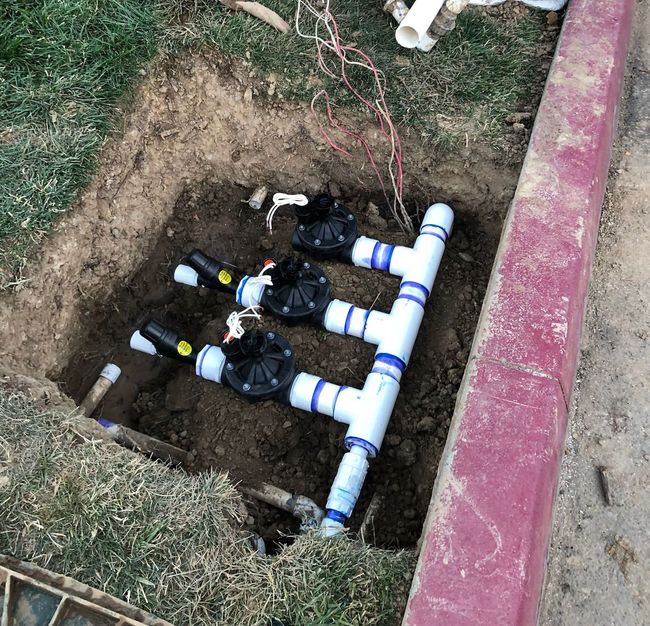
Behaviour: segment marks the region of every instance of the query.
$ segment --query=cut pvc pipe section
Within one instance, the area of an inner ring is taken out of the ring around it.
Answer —
[[[421,39],[426,36],[428,30],[436,16],[444,4],[445,0],[416,0],[416,1],[398,26],[395,35],[397,43],[406,48],[416,48]]]
[[[192,267],[183,264],[179,264],[176,268],[174,272],[174,281],[183,284],[190,286],[196,287],[198,286],[199,274]]]
[[[80,404],[79,407],[84,416],[90,417],[111,387],[117,381],[121,374],[121,369],[116,365],[112,363],[107,363],[102,370],[98,378],[86,395]]]

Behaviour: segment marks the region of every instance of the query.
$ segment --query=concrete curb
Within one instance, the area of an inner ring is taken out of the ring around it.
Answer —
[[[631,0],[571,0],[514,198],[509,211],[440,468],[423,534],[422,547],[403,626],[456,625],[527,625],[536,623],[552,526],[552,512],[565,438],[568,405],[577,367],[585,304],[595,249],[635,3]]]

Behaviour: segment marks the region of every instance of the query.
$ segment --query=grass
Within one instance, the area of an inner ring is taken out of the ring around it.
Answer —
[[[411,553],[382,551],[349,539],[329,540],[313,535],[302,536],[274,557],[260,557],[236,523],[242,518],[239,496],[224,474],[189,475],[123,449],[80,436],[76,419],[37,408],[24,397],[0,386],[0,551],[67,575],[126,600],[179,626],[268,625],[272,616],[294,626],[394,624],[396,609],[405,596],[414,557]]]
[[[49,230],[59,214],[65,211],[92,175],[98,151],[119,117],[118,103],[137,81],[139,71],[160,49],[171,54],[188,47],[210,46],[235,56],[246,56],[259,72],[274,72],[280,77],[279,92],[287,98],[310,99],[314,88],[308,85],[316,70],[312,44],[291,33],[284,37],[249,15],[229,11],[214,0],[4,0],[0,7],[0,275],[4,285],[20,274],[30,250]],[[535,64],[535,49],[542,31],[539,16],[503,22],[468,11],[462,14],[457,28],[428,55],[400,50],[393,41],[393,26],[378,2],[362,3],[357,0],[340,0],[331,3],[345,37],[367,51],[387,76],[388,100],[397,121],[414,129],[440,151],[451,149],[468,132],[490,141],[496,137],[502,120],[527,94]],[[268,0],[267,4],[290,21],[295,8],[295,0]],[[352,104],[346,93],[336,85],[330,85],[337,104]]]

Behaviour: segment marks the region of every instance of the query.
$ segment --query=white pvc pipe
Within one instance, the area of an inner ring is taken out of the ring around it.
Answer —
[[[221,378],[226,359],[225,355],[219,347],[207,344],[198,354],[195,367],[196,375],[200,377],[217,383],[221,383]]]
[[[198,285],[199,274],[191,267],[183,264],[179,264],[176,268],[174,272],[174,281],[179,283],[188,285],[190,286],[197,287]]]
[[[395,35],[397,43],[402,46],[408,48],[415,48],[423,37],[426,35],[428,30],[436,16],[444,4],[445,0],[416,0],[407,14],[402,20],[397,29]]]
[[[236,291],[236,302],[245,308],[260,305],[260,304],[265,288],[273,288],[261,282],[258,282],[250,279],[256,278],[248,275],[242,278]]]
[[[152,342],[151,342],[143,336],[141,335],[140,331],[135,331],[132,335],[130,339],[130,347],[134,350],[140,351],[152,355],[157,355],[156,349]]]

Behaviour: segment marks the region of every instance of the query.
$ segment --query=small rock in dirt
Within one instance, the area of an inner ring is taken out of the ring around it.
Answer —
[[[187,437],[187,432],[188,431],[184,430],[180,432],[179,435],[180,438],[183,439]]]
[[[433,432],[435,429],[435,423],[432,417],[428,416],[423,418],[417,423],[416,428],[417,432]]]
[[[389,434],[385,436],[385,441],[388,446],[396,446],[400,444],[402,440],[401,436],[400,436],[396,434]]]
[[[284,429],[288,429],[291,428],[292,424],[292,422],[288,420],[284,421],[286,422],[283,422],[282,426]]]
[[[524,124],[519,122],[517,122],[513,124],[513,129],[517,132],[521,133],[525,132],[526,128]]]
[[[328,451],[323,449],[318,452],[317,457],[317,461],[322,464],[324,465],[328,463],[330,459],[330,456]]]
[[[246,519],[246,523],[248,526],[252,526],[255,524],[255,520],[252,516],[248,515]]]
[[[417,447],[414,441],[406,438],[399,446],[397,450],[397,459],[404,465],[408,467],[414,464],[417,460]]]
[[[217,456],[224,456],[226,452],[224,447],[219,445],[214,448],[214,454]]]
[[[367,216],[369,224],[374,228],[380,230],[384,230],[388,228],[388,222],[384,218],[380,216],[379,212],[379,208],[373,202],[368,202],[367,209]]]
[[[260,249],[264,251],[268,251],[273,250],[274,246],[271,240],[267,238],[262,238],[259,245]]]
[[[178,436],[176,433],[172,433],[170,436],[170,441],[173,443],[177,443],[178,441]]]
[[[253,98],[253,91],[251,86],[247,87],[243,95],[243,101],[247,103],[251,103]]]
[[[558,24],[559,20],[559,16],[557,12],[553,11],[552,11],[548,13],[547,12],[546,18],[547,24],[550,26],[554,26]]]
[[[170,227],[169,226],[166,230],[166,234],[168,238],[172,239],[175,235],[175,231]]]
[[[328,185],[329,189],[329,193],[336,199],[339,199],[341,196],[341,190],[339,186],[336,182],[332,181],[330,181]]]
[[[459,257],[463,260],[469,263],[470,263],[474,262],[474,258],[469,254],[465,252],[459,252]]]
[[[417,514],[416,510],[411,508],[410,508],[405,510],[404,509],[403,516],[405,519],[412,520],[416,518]]]

